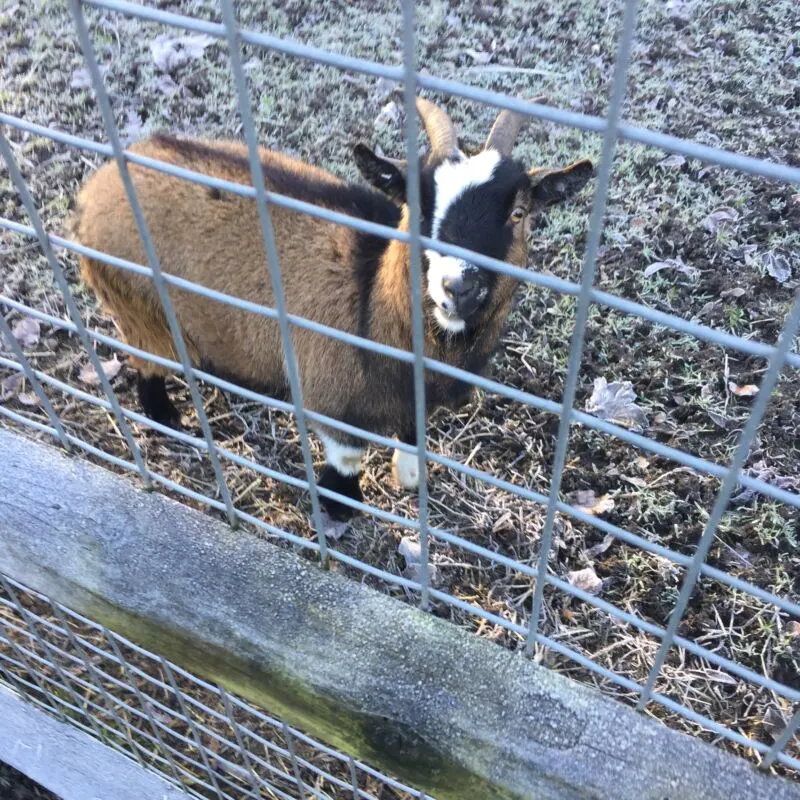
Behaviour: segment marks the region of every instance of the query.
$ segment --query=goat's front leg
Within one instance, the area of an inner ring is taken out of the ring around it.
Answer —
[[[366,448],[357,440],[340,433],[340,438],[335,437],[332,431],[316,430],[324,445],[327,462],[318,481],[319,486],[346,496],[360,502],[364,501],[360,486],[360,477],[362,469],[362,460]],[[320,503],[329,516],[334,520],[343,521],[350,519],[357,511],[351,507],[332,498],[320,495]]]
[[[401,488],[411,491],[418,490],[419,484],[418,455],[395,448],[392,461],[394,479]],[[403,432],[398,438],[405,444],[416,446],[416,432],[412,429]]]

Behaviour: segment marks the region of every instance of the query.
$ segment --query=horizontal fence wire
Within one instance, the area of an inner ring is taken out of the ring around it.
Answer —
[[[79,728],[102,738],[111,748],[156,771],[196,797],[262,797],[263,790],[283,798],[308,797],[331,800],[345,790],[361,800],[406,799],[430,797],[398,780],[314,739],[271,714],[267,714],[217,685],[202,680],[168,660],[141,647],[122,636],[0,573],[0,641],[8,647],[0,650],[0,681]]]
[[[48,425],[0,406],[0,416],[56,437],[65,448],[77,448],[171,490],[226,514],[231,525],[244,521],[303,548],[419,594],[424,608],[432,598],[496,624],[525,639],[528,651],[540,644],[638,696],[640,708],[652,700],[726,739],[760,753],[764,768],[778,762],[800,770],[800,762],[785,752],[800,723],[798,712],[771,746],[757,742],[654,690],[668,650],[675,645],[793,703],[800,702],[799,692],[676,634],[697,578],[703,575],[800,617],[800,605],[708,565],[705,560],[722,516],[738,484],[800,509],[800,496],[742,472],[749,448],[782,368],[800,368],[800,354],[794,351],[800,316],[800,292],[775,346],[725,333],[595,289],[593,279],[615,142],[621,139],[769,178],[800,184],[800,169],[723,151],[623,123],[620,110],[636,16],[636,2],[627,0],[608,119],[569,112],[415,72],[412,1],[404,0],[404,64],[395,68],[238,28],[230,0],[222,2],[222,25],[118,0],[69,0],[110,141],[109,146],[0,113],[0,124],[117,159],[143,240],[149,266],[128,262],[47,233],[5,137],[0,134],[0,149],[33,226],[0,217],[0,228],[37,239],[58,281],[72,321],[59,319],[0,295],[0,304],[78,335],[99,376],[106,399],[81,391],[32,367],[21,348],[12,348],[16,361],[0,357],[0,366],[24,373],[42,403]],[[330,66],[403,82],[405,88],[406,146],[409,164],[416,164],[416,114],[412,102],[419,86],[606,136],[581,284],[524,269],[419,235],[417,168],[409,171],[412,229],[405,233],[269,191],[258,166],[257,143],[239,51],[242,42]],[[256,796],[267,785],[279,796],[325,797],[300,779],[308,770],[361,798],[374,796],[359,788],[359,775],[367,775],[415,798],[423,795],[274,721],[286,744],[279,752],[285,766],[272,775],[300,794],[288,795],[255,772],[273,770],[243,744],[254,734],[234,719],[233,711],[258,713],[214,687],[232,736],[224,744],[243,760],[238,766],[202,744],[208,731],[185,711],[193,702],[176,688],[178,681],[202,681],[161,660],[169,682],[160,686],[173,694],[189,729],[179,741],[198,757],[185,758],[168,739],[172,734],[153,709],[168,714],[143,695],[136,681],[147,675],[125,659],[121,647],[155,658],[109,631],[98,629],[108,646],[100,651],[77,636],[65,620],[94,625],[58,606],[60,632],[71,644],[111,659],[127,678],[115,680],[117,689],[133,688],[136,704],[123,706],[137,721],[136,732],[119,714],[118,699],[97,684],[112,677],[90,665],[80,688],[98,694],[95,718],[46,688],[61,685],[77,701],[74,678],[52,659],[64,656],[43,633],[46,622],[22,608],[7,580],[3,583],[12,600],[3,607],[21,612],[22,624],[3,623],[12,658],[1,651],[2,673],[10,684],[25,687],[62,717],[80,711],[93,734],[113,729],[139,763],[153,759],[179,784],[192,775],[214,796]],[[720,346],[769,360],[769,367],[731,466],[721,466],[572,408],[589,303],[602,305]],[[211,35],[228,43],[255,185],[232,183],[123,150],[80,6],[90,6]],[[568,376],[561,404],[422,356],[419,256],[422,247],[460,258],[524,282],[579,299]],[[413,353],[394,348],[287,313],[282,294],[279,265],[269,218],[269,204],[411,245],[414,322]],[[682,555],[558,500],[569,429],[576,422],[722,480],[711,515],[693,556]],[[276,308],[269,308],[214,291],[162,271],[126,168],[129,163],[256,200],[259,208],[268,265],[276,292]],[[423,376],[425,368],[561,417],[549,494],[522,487],[425,449]],[[387,572],[338,551],[326,541],[319,513],[319,494],[419,533],[425,554],[429,535],[536,580],[530,626],[519,625],[429,585],[427,556],[420,580],[413,581]],[[290,324],[414,365],[417,444],[392,440],[304,409],[297,367],[291,354]],[[547,558],[557,511],[687,568],[677,602],[666,628],[654,625],[547,573]],[[212,376],[190,364],[174,311],[170,312],[168,285],[278,321],[286,348],[293,403],[285,403]],[[531,567],[428,524],[424,477],[428,460],[546,507],[546,518],[537,567]],[[56,246],[153,279],[170,323],[180,361],[156,356],[90,330],[84,324],[55,255]],[[423,485],[418,519],[399,516],[316,486],[305,419],[417,456]],[[545,584],[578,599],[658,639],[661,643],[644,686],[612,671],[537,629]],[[205,416],[196,378],[294,416],[301,434],[306,480],[263,467],[216,444]],[[93,349],[95,341],[165,366],[185,379],[201,421],[203,439],[173,430],[121,407]],[[244,513],[233,505],[219,458],[309,492],[318,540],[310,541]],[[151,428],[209,454],[222,500],[194,491],[146,467],[129,428],[130,421]],[[133,456],[133,463],[116,457],[65,431],[43,387],[47,386],[112,412]],[[316,747],[342,760],[342,778],[321,772],[296,752],[298,745]],[[231,769],[220,777],[220,763]]]

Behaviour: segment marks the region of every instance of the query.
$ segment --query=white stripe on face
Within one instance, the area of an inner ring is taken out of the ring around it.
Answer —
[[[449,210],[467,190],[490,181],[502,156],[495,150],[487,150],[469,158],[444,162],[436,168],[434,175],[435,192],[434,213],[432,223],[431,238],[438,240],[442,224]],[[468,266],[463,259],[444,255],[432,250],[425,250],[428,259],[427,292],[435,304],[434,318],[443,330],[453,333],[462,332],[466,323],[455,314],[455,305],[444,289],[444,281],[448,279],[459,279]]]
[[[455,314],[455,305],[444,289],[444,281],[450,279],[459,279],[468,265],[462,259],[444,255],[432,250],[425,250],[428,260],[427,283],[427,290],[428,294],[435,304],[434,315],[437,322],[444,330],[452,332],[461,332],[465,326],[465,322]]]
[[[492,178],[495,170],[501,159],[500,153],[495,150],[486,150],[472,157],[457,161],[446,161],[437,167],[434,174],[435,192],[434,212],[431,237],[438,240],[441,225],[449,209],[467,189],[489,182]]]

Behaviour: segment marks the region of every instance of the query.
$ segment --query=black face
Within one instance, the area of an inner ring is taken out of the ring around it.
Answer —
[[[530,180],[524,168],[516,161],[501,157],[494,151],[485,151],[471,158],[458,157],[426,163],[422,170],[422,233],[431,238],[501,260],[506,260],[513,242],[515,221],[511,218],[515,202],[529,185]],[[474,325],[490,301],[498,273],[456,257],[445,255],[427,248],[424,257],[428,297],[431,301],[433,316],[442,329],[457,332]]]

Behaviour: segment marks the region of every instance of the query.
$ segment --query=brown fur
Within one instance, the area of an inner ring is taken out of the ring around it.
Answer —
[[[397,241],[374,246],[383,251],[370,289],[368,310],[364,311],[364,277],[354,265],[361,239],[350,229],[273,205],[271,209],[288,312],[408,351],[412,349],[408,246]],[[129,162],[130,174],[164,272],[243,299],[272,307],[274,302],[255,200],[179,179]],[[396,434],[411,442],[414,435],[412,366],[294,326],[292,335],[307,408],[384,435]],[[171,286],[170,295],[194,365],[271,394],[287,389],[278,322]],[[152,280],[83,256],[80,271],[129,344],[163,357],[175,358],[172,338]],[[79,192],[74,230],[83,245],[140,264],[148,264],[116,164],[111,161],[94,173]],[[490,304],[469,333],[444,336],[426,314],[425,352],[429,357],[480,372],[496,347],[511,307],[516,280],[498,275]],[[234,142],[204,142],[156,136],[130,147],[132,152],[240,184],[252,185],[245,145]],[[348,185],[332,174],[265,149],[260,150],[267,188],[364,217],[349,199]],[[428,405],[457,405],[465,400],[470,388],[438,373],[426,373]],[[509,262],[525,266],[528,215],[516,225]],[[144,377],[164,375],[163,367],[134,357],[130,362]],[[346,444],[361,443],[329,429],[324,433]],[[408,231],[407,208],[403,208],[398,228]],[[390,202],[375,191],[370,201]],[[518,199],[530,211],[530,196]]]

